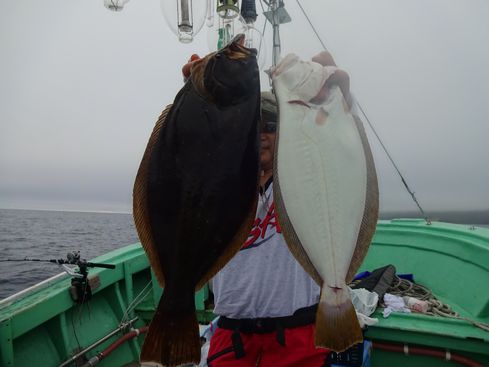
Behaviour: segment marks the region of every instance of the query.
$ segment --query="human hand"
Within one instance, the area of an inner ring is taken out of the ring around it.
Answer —
[[[323,51],[321,52],[312,58],[312,61],[320,64],[323,66],[337,66],[331,54],[327,51]]]
[[[350,80],[348,73],[341,69],[337,69],[328,79],[317,95],[310,101],[316,103],[322,103],[328,98],[330,89],[333,85],[339,86],[344,97],[349,107],[351,107]],[[312,61],[318,63],[323,66],[337,66],[331,54],[327,51],[322,51],[317,55],[312,58]]]
[[[185,81],[189,78],[191,74],[191,70],[193,65],[195,61],[197,61],[201,59],[197,54],[192,54],[190,58],[186,64],[182,67],[182,73]]]

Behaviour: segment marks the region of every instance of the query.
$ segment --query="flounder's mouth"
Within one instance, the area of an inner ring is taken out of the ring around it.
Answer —
[[[245,39],[245,34],[239,34],[228,44],[220,50],[206,56],[205,58],[194,63],[191,72],[191,77],[194,85],[198,93],[213,102],[217,99],[221,102],[249,94],[255,84],[259,84],[258,71],[256,60],[257,50],[244,47]]]
[[[255,49],[248,48],[244,46],[246,38],[244,34],[237,34],[233,39],[222,51],[227,57],[233,60],[245,59],[251,56],[257,56],[257,50]]]

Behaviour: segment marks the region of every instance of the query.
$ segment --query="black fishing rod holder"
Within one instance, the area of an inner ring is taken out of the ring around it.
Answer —
[[[88,268],[96,268],[115,269],[115,265],[111,264],[98,263],[88,262],[80,257],[80,251],[68,253],[67,259],[63,259],[55,260],[55,262],[63,266],[63,267],[68,274],[72,276],[71,282],[71,286],[69,290],[71,298],[77,303],[81,304],[91,299],[92,297],[92,289],[96,289],[100,284],[100,280],[98,276],[93,277],[89,279],[88,276]],[[66,265],[74,265],[78,266],[78,271],[71,269]]]
[[[86,278],[71,278],[71,285],[69,291],[71,297],[73,301],[79,304],[83,304],[84,302],[89,301],[92,297],[92,286],[90,281]]]

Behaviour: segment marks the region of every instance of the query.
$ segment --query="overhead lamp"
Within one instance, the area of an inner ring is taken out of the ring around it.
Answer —
[[[185,43],[191,42],[196,34],[201,30],[206,18],[208,5],[206,1],[202,0],[160,0],[160,5],[167,24],[170,29],[178,38],[180,42]]]
[[[244,29],[246,24],[244,19],[240,16],[239,11],[238,0],[217,0],[216,10],[218,15],[217,20],[213,22],[212,26],[209,28],[207,40],[209,49],[211,52],[216,51],[226,46],[234,37],[236,35],[240,33],[244,33]]]
[[[214,18],[216,11],[215,4],[215,0],[207,0],[207,7],[206,24],[208,27],[212,27],[214,24]]]
[[[260,31],[255,28],[251,22],[251,24],[247,24],[243,17],[238,12],[238,16],[231,18],[227,18],[217,17],[212,27],[208,29],[207,40],[209,51],[213,52],[225,47],[228,43],[232,41],[235,36],[241,33],[245,35],[244,45],[249,48],[253,48],[257,50],[257,60],[259,68],[263,70],[266,60],[266,52],[267,48],[265,40]]]
[[[212,52],[219,50],[224,47],[229,43],[230,43],[234,36],[241,33],[245,33],[246,27],[246,23],[242,17],[240,16],[238,12],[236,17],[230,18],[225,18],[218,16],[215,20],[213,26],[208,29],[207,40],[209,51]]]
[[[242,0],[241,7],[241,14],[247,24],[253,23],[256,21],[257,17],[256,8],[256,4],[255,0]]]
[[[249,48],[257,49],[257,62],[260,69],[263,69],[266,63],[267,57],[267,49],[268,51],[267,43],[261,32],[251,24],[247,24],[244,30],[245,37],[245,41],[244,45]]]
[[[249,48],[253,48],[257,50],[257,60],[259,68],[263,70],[266,60],[266,52],[267,48],[265,40],[262,34],[255,26],[255,22],[257,18],[256,5],[256,0],[242,0],[241,5],[241,15],[244,20],[246,25],[244,29],[245,37],[245,41],[244,45]]]
[[[216,8],[218,16],[208,31],[207,40],[210,52],[216,51],[224,47],[237,35],[241,33],[245,35],[244,45],[249,48],[253,48],[257,50],[257,60],[259,68],[263,70],[266,60],[266,47],[264,38],[261,32],[254,27],[254,22],[256,19],[256,8],[253,0],[242,1],[242,8],[241,15],[237,0],[217,0],[217,4]]]
[[[238,0],[217,0],[217,7],[216,5],[218,16],[224,19],[229,19],[236,18],[239,14],[239,9]]]

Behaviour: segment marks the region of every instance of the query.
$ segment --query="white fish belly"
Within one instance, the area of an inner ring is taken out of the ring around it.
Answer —
[[[354,120],[350,113],[346,111],[343,97],[338,87],[333,88],[327,101],[322,105],[309,107],[287,102],[295,98],[288,93],[286,88],[281,88],[279,79],[274,85],[280,105],[280,120],[276,167],[283,201],[291,223],[306,253],[327,286],[340,287],[345,284],[345,279],[355,247],[365,207],[367,180],[366,159],[361,139]],[[325,121],[318,120],[318,114],[327,117]]]

